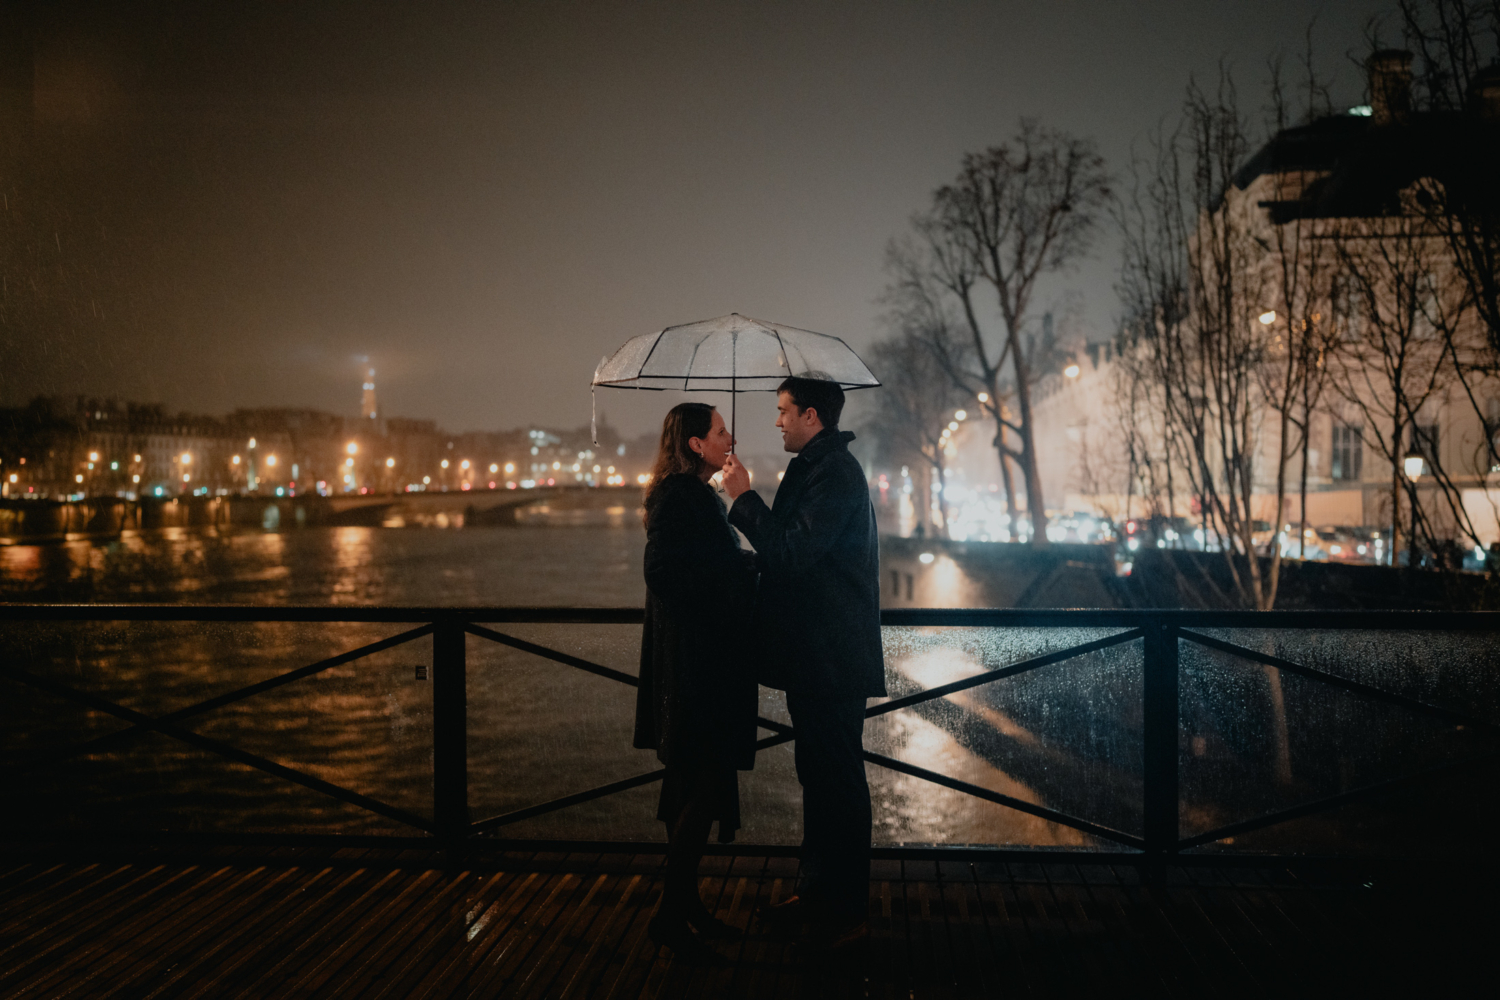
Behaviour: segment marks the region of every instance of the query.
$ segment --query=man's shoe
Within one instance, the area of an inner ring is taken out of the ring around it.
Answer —
[[[674,958],[691,966],[728,965],[727,959],[709,946],[694,933],[686,921],[678,917],[669,916],[659,912],[650,921],[647,929],[648,935],[655,945],[671,949]]]
[[[761,910],[759,914],[760,923],[768,928],[779,930],[794,930],[810,919],[812,908],[804,898],[797,895],[792,895]]]
[[[720,920],[712,915],[704,906],[700,911],[689,914],[686,919],[696,933],[704,939],[717,940],[729,940],[741,937],[742,933],[739,929]]]

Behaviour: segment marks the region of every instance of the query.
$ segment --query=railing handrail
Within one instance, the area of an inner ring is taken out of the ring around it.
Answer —
[[[883,626],[1105,627],[1132,628],[1150,624],[1186,628],[1252,627],[1282,629],[1434,630],[1447,631],[1500,630],[1500,611],[1374,610],[1284,610],[1112,609],[887,608],[880,611]],[[425,623],[641,624],[645,618],[642,607],[307,605],[0,603],[0,621],[129,621]]]
[[[476,822],[469,813],[467,760],[467,636],[496,642],[633,686],[639,683],[633,675],[476,624],[640,624],[645,615],[641,608],[392,607],[116,604],[112,605],[0,604],[0,621],[72,621],[406,623],[417,627],[155,718],[11,664],[0,664],[0,673],[133,724],[126,729],[74,745],[53,757],[89,752],[153,731],[270,773],[456,843],[524,819],[658,780],[661,769]],[[1161,860],[1212,841],[1369,797],[1455,767],[1465,767],[1500,756],[1500,750],[1488,750],[1411,775],[1395,778],[1183,838],[1179,829],[1179,645],[1191,642],[1463,726],[1497,731],[1495,723],[1220,639],[1200,630],[1226,628],[1500,631],[1500,612],[1302,611],[1265,612],[1131,609],[884,609],[881,623],[890,626],[1118,628],[1120,632],[1087,640],[871,707],[869,717],[1129,642],[1141,642],[1143,678],[1143,837],[866,750],[866,761],[1068,826]],[[377,652],[431,635],[433,665],[433,821],[182,727],[185,719]],[[774,734],[756,744],[761,750],[796,738],[794,728],[762,717],[757,724]]]

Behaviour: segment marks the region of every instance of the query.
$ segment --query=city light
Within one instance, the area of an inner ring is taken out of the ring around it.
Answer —
[[[947,430],[950,432],[956,431],[958,428],[958,423],[955,421],[950,421],[948,425]]]
[[[257,440],[253,437],[249,439],[247,446],[250,449],[255,449],[257,446]],[[137,460],[139,461],[139,456],[137,456]]]
[[[184,474],[182,478],[183,482],[185,483],[189,482],[191,478],[190,474]]]
[[[989,395],[985,392],[981,392],[977,394],[977,399],[981,404],[989,402]]]
[[[650,473],[642,473],[637,476],[637,482],[641,485],[647,485],[650,481]]]
[[[142,461],[142,455],[136,454],[133,459],[134,462],[138,463]]]
[[[424,485],[430,485],[431,480],[430,476],[424,476],[422,481]]]
[[[959,409],[954,413],[955,420],[960,421],[966,420],[967,416],[967,412],[963,409]]]
[[[919,560],[922,564],[927,565],[933,563],[935,559],[934,553],[924,552],[919,555]]]
[[[514,463],[507,462],[504,467],[505,474],[510,474],[514,473],[515,469]]]
[[[89,462],[95,462],[99,461],[99,452],[89,452]]]
[[[394,457],[388,457],[385,463],[387,468],[394,468],[395,462]]]
[[[499,470],[498,464],[492,462],[489,467],[489,472],[493,474],[498,472]]]
[[[82,474],[78,474],[74,476],[77,483],[82,483],[84,478]]]
[[[132,482],[138,484],[140,481],[140,474],[135,474],[132,478]]]
[[[277,458],[274,454],[267,456],[266,460],[266,464],[268,467],[272,467],[276,466],[277,462]]]
[[[1424,472],[1424,458],[1419,454],[1412,453],[1407,455],[1403,461],[1403,469],[1407,477],[1414,480],[1422,476]]]
[[[449,460],[443,459],[440,463],[441,468],[446,469],[449,467]]]
[[[467,470],[472,466],[469,460],[466,459],[460,462],[460,469]]]
[[[13,473],[9,477],[9,481],[12,483],[18,483],[18,475]]]
[[[110,467],[112,471],[118,471],[119,466],[119,462],[111,462]]]
[[[356,442],[351,441],[347,444],[346,449],[347,453],[352,456],[358,454],[358,447]]]
[[[231,460],[232,464],[237,466],[241,464],[241,455],[234,455]]]
[[[179,461],[184,465],[192,463],[192,458],[191,453],[185,452],[180,455]]]
[[[1270,326],[1277,318],[1277,313],[1273,310],[1269,310],[1258,315],[1258,321],[1263,325]]]
[[[1078,377],[1081,371],[1080,366],[1076,363],[1071,363],[1063,369],[1064,376],[1070,379]]]

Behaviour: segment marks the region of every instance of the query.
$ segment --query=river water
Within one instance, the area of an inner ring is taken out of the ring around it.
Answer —
[[[136,533],[108,542],[0,548],[0,599],[9,601],[451,606],[640,606],[644,534],[634,518],[611,515],[590,523],[466,529],[313,528],[280,532],[202,529]],[[1141,643],[1137,640],[871,720],[865,732],[870,751],[1138,836],[1142,829]],[[147,735],[40,765],[55,752],[124,728],[121,721],[0,676],[0,750],[23,765],[6,770],[10,823],[36,827],[410,833],[399,823],[159,735]],[[1274,690],[1263,667],[1195,652],[1183,658],[1183,833],[1188,834],[1377,780],[1393,760],[1409,765],[1462,751],[1449,729],[1401,722],[1294,680]],[[303,771],[422,817],[431,815],[431,683],[418,675],[432,659],[426,637],[185,720],[191,732]],[[653,754],[630,748],[634,688],[472,636],[468,639],[471,803],[475,820],[496,816],[655,769]],[[19,622],[0,632],[2,662],[157,717],[400,632],[406,625],[104,623],[63,627]],[[1104,847],[1110,842],[872,763],[877,842]],[[1120,629],[886,629],[887,673],[893,697],[1110,635]],[[502,827],[506,836],[660,840],[653,784]],[[742,780],[746,842],[800,841],[799,793],[789,745],[766,749]],[[640,639],[639,626],[503,625],[507,634],[634,674]],[[1369,659],[1346,651],[1403,649],[1407,659],[1436,671],[1473,651],[1442,637],[1407,637],[1319,651],[1335,669],[1358,672]],[[1295,834],[1312,847],[1373,846],[1411,835],[1362,813],[1336,822],[1304,821]],[[762,690],[762,714],[786,720],[780,693]],[[1285,849],[1286,842],[1263,837],[1240,846]],[[1355,731],[1330,745],[1330,727]]]

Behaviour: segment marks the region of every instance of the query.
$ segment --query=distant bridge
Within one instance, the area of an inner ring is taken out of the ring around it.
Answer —
[[[543,508],[553,512],[634,512],[643,500],[640,486],[604,486],[567,485],[526,489],[408,492],[389,494],[298,495],[281,497],[252,494],[127,500],[114,497],[90,498],[78,501],[0,500],[0,544],[25,544],[113,537],[124,531],[180,527],[239,526],[274,530],[290,526],[511,525],[521,523],[528,508]]]

